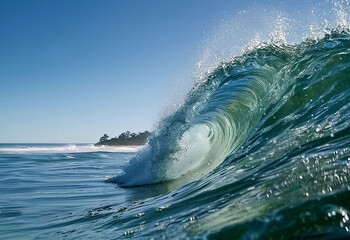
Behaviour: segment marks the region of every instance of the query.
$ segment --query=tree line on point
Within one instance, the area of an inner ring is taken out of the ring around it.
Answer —
[[[95,144],[96,146],[101,145],[118,146],[122,146],[131,145],[129,146],[136,145],[143,145],[147,143],[148,139],[151,135],[151,132],[147,131],[136,133],[132,133],[128,131],[121,133],[118,137],[111,138],[106,134],[105,134],[100,138],[99,142]]]

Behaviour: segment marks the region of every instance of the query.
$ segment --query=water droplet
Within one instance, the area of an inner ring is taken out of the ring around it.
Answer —
[[[116,211],[119,212],[124,212],[128,209],[124,207],[120,208]]]
[[[162,206],[156,209],[156,211],[160,212],[164,210],[169,208],[171,206],[169,205],[165,205],[163,206]]]
[[[136,218],[140,218],[144,215],[146,214],[144,213],[140,213],[135,215]]]
[[[197,217],[193,216],[186,219],[186,221],[188,221],[192,222],[196,220],[196,218]]]
[[[135,233],[131,230],[124,232],[124,236],[129,236],[134,234]]]

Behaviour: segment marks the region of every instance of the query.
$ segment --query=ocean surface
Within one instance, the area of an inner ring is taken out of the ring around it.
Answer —
[[[262,41],[248,48],[241,54],[220,62],[200,77],[180,105],[160,121],[147,145],[141,148],[125,147],[96,147],[92,145],[70,144],[0,144],[0,239],[249,239],[350,239],[350,31],[345,22],[340,21],[334,28],[327,27],[317,35],[311,35],[296,43],[290,43],[274,37],[269,41]]]
[[[100,227],[94,226],[97,220],[105,217],[115,220],[116,211],[123,206],[130,208],[129,204],[138,198],[138,192],[129,191],[119,188],[115,185],[104,183],[105,179],[116,174],[116,168],[135,155],[137,148],[133,147],[110,148],[96,147],[92,145],[76,144],[0,144],[0,239],[60,239],[65,238],[98,239],[107,237],[111,239],[121,237],[123,230],[119,226],[112,226],[113,222],[108,223],[104,220],[98,223]],[[115,232],[116,228],[122,231]]]

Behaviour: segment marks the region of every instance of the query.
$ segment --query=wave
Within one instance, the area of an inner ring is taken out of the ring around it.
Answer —
[[[274,147],[270,154],[280,154],[281,149],[289,151],[309,142],[333,136],[337,133],[348,129],[349,103],[349,95],[350,37],[348,29],[338,28],[318,40],[309,39],[299,44],[286,45],[263,44],[251,51],[228,62],[222,63],[188,94],[185,103],[173,114],[164,119],[146,148],[141,151],[124,169],[124,173],[113,179],[122,186],[142,185],[172,180],[186,176],[191,181],[202,177],[213,170],[223,162],[233,160],[231,156],[245,143],[246,147],[250,148],[269,143]],[[253,140],[258,138],[262,140],[255,144]],[[251,144],[246,145],[249,138]]]
[[[260,41],[253,46],[244,48],[244,52],[220,63],[203,75],[187,95],[183,104],[175,111],[161,121],[149,143],[122,169],[123,173],[109,180],[125,187],[181,180],[181,185],[201,178],[212,176],[233,164],[244,153],[252,163],[256,159],[272,162],[287,153],[291,154],[296,153],[304,146],[318,147],[320,143],[335,141],[339,138],[346,137],[349,131],[350,59],[350,31],[346,22],[338,20],[334,28],[325,27],[321,33],[311,35],[300,42],[288,44],[285,40],[285,35],[279,26],[278,30],[269,35],[270,41]]]
[[[31,154],[40,153],[73,153],[96,152],[136,152],[142,147],[128,146],[109,147],[107,146],[95,146],[92,144],[51,144],[53,145],[45,144],[41,145],[37,144],[15,144],[8,145],[10,144],[5,144],[0,147],[0,153],[5,154],[28,154],[33,153]]]

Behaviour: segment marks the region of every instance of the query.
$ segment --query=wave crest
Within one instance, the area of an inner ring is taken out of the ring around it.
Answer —
[[[292,125],[296,124],[300,121],[305,125],[309,125],[306,120],[296,120],[301,111],[321,106],[313,96],[332,95],[325,102],[338,97],[344,99],[346,92],[334,90],[337,85],[348,86],[349,81],[346,76],[350,62],[349,56],[350,42],[350,36],[347,28],[339,27],[325,34],[323,38],[314,39],[310,38],[299,44],[290,44],[274,43],[262,44],[240,56],[236,57],[229,61],[221,63],[203,80],[192,89],[187,96],[184,104],[171,115],[162,120],[157,130],[146,148],[139,152],[123,170],[123,174],[117,176],[109,180],[123,186],[136,186],[161,182],[182,178],[189,182],[200,178],[212,171],[223,162],[234,161],[233,154],[249,139],[253,139],[267,132],[272,123],[281,125],[286,122]],[[312,135],[305,138],[308,141],[318,136]],[[297,138],[294,132],[289,133]],[[302,140],[297,144],[304,144]],[[318,120],[312,119],[317,124]],[[266,137],[267,142],[271,137]]]

